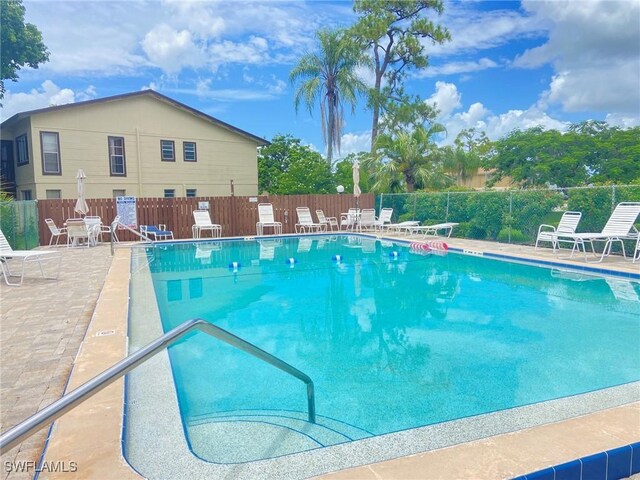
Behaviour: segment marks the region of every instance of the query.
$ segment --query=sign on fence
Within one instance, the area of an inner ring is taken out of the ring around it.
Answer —
[[[116,196],[116,210],[117,214],[120,218],[120,223],[134,229],[138,227],[137,223],[136,204],[136,197],[132,196]]]

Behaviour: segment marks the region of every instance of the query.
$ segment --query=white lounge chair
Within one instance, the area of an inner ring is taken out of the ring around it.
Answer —
[[[61,236],[67,236],[67,231],[66,227],[58,228],[55,223],[50,217],[44,220],[50,230],[51,236],[49,246],[51,246],[54,239],[56,240],[55,245],[58,245],[59,240]]]
[[[391,224],[391,221],[393,212],[393,208],[382,208],[378,217],[375,222],[375,229],[383,230],[388,224]]]
[[[315,232],[326,231],[326,224],[316,223],[314,222],[309,208],[307,207],[297,207],[296,211],[299,223],[295,224],[295,229],[296,233],[317,231]]]
[[[326,225],[325,230],[330,229],[333,233],[335,227],[338,231],[340,228],[338,221],[336,217],[326,217],[323,211],[319,209],[315,211],[318,218],[318,223]]]
[[[282,223],[275,221],[274,213],[272,204],[268,203],[262,203],[258,205],[258,213],[259,219],[256,225],[256,231],[259,236],[263,235],[264,229],[265,227],[269,227],[274,229],[274,235],[282,235]]]
[[[390,231],[393,231],[397,233],[402,233],[400,232],[409,233],[410,228],[419,226],[421,222],[417,221],[405,221],[393,224],[388,224],[386,228]]]
[[[43,278],[48,279],[58,279],[62,256],[59,252],[48,250],[49,251],[33,250],[13,250],[2,231],[0,229],[0,269],[7,285],[16,286],[22,285],[24,277],[25,267],[27,263],[37,261]],[[41,260],[46,259],[58,258],[58,265],[55,277],[48,277],[45,275]],[[11,260],[21,260],[20,282],[14,284],[8,280],[12,276],[18,276],[11,273],[9,266]]]
[[[376,228],[376,224],[375,209],[361,209],[360,216],[358,224],[358,228],[361,232],[364,229],[369,230],[373,230]]]
[[[221,233],[222,229],[221,225],[212,223],[208,210],[193,210],[193,215],[195,223],[192,227],[192,233],[194,238],[199,239],[203,231],[210,231],[213,238],[217,238],[221,237]]]
[[[557,235],[559,233],[566,233],[573,234],[576,230],[582,214],[581,212],[571,211],[565,211],[563,214],[557,227],[546,224],[541,224],[539,227],[535,245],[535,249],[537,249],[539,242],[551,242],[554,251],[558,248]]]
[[[554,234],[554,242],[568,241],[573,244],[571,255],[572,258],[576,250],[582,249],[585,256],[585,261],[588,261],[585,242],[590,244],[592,253],[598,257],[595,250],[593,242],[598,241],[604,242],[603,252],[595,262],[601,262],[605,257],[611,253],[611,248],[614,242],[620,242],[623,254],[626,257],[623,240],[633,240],[637,242],[640,235],[634,224],[640,213],[640,202],[622,202],[617,205],[604,227],[600,233],[558,233]]]
[[[445,222],[437,224],[429,225],[421,225],[413,227],[408,227],[411,234],[422,233],[424,239],[428,236],[441,236],[438,232],[443,232],[443,236],[450,237],[453,229],[456,226],[460,224],[456,222]]]

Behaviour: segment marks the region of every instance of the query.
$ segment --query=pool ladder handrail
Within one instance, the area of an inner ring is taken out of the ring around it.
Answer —
[[[53,403],[0,435],[0,451],[4,452],[14,447],[52,421],[58,418],[91,397],[182,337],[193,330],[199,330],[256,357],[277,368],[303,381],[307,386],[308,419],[310,423],[316,423],[314,383],[309,376],[289,364],[249,342],[225,330],[202,319],[192,319],[181,324],[122,360]]]
[[[127,230],[149,243],[154,244],[154,241],[152,240],[146,235],[138,231],[119,221],[118,217],[110,224],[110,244],[111,254],[113,257],[114,253],[115,243],[118,243],[116,232],[116,228],[119,226],[123,227],[123,229]]]

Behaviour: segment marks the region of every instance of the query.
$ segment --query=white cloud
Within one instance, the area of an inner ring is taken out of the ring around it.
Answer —
[[[26,0],[26,20],[33,23],[42,31],[44,41],[51,53],[50,61],[40,66],[39,70],[24,69],[21,76],[32,75],[41,77],[52,72],[60,74],[141,75],[141,68],[155,66],[174,76],[184,69],[210,67],[214,70],[225,63],[291,63],[315,44],[315,31],[322,26],[349,22],[350,10],[340,5],[329,5],[321,9],[308,2],[234,2],[211,0],[169,0],[157,1],[139,0],[91,2],[66,1],[46,2]]]
[[[227,40],[217,43],[211,45],[208,50],[210,56],[209,60],[214,67],[228,63],[255,64],[263,64],[269,61],[269,50],[268,43],[264,38],[260,37],[252,36],[248,41],[239,43]]]
[[[139,50],[141,32],[147,31],[158,19],[160,13],[157,8],[152,8],[145,2],[134,1],[126,2],[33,2],[26,1],[25,5],[26,9],[26,20],[37,25],[50,52],[49,62],[42,64],[38,70],[25,69],[26,72],[45,78],[53,73],[60,74],[83,74],[90,73],[108,76],[135,73],[136,69],[148,63]],[[118,19],[121,21],[105,21],[108,19]]]
[[[96,97],[96,88],[90,85],[85,91],[75,92],[68,88],[61,88],[51,81],[46,79],[39,89],[33,89],[29,92],[12,93],[10,89],[10,84],[3,100],[3,106],[1,110],[1,114],[2,120],[7,119],[17,113],[58,105],[63,105],[79,101],[88,100]]]
[[[608,114],[605,119],[608,124],[613,126],[617,126],[624,129],[640,126],[640,116],[636,115],[628,115],[615,113],[613,114]]]
[[[605,113],[614,111],[640,115],[640,20],[640,1],[593,0],[574,2],[545,2],[525,0],[522,7],[549,26],[548,40],[543,44],[525,51],[514,59],[514,66],[524,68],[536,68],[550,63],[556,72],[546,92],[542,96],[542,101],[561,105],[565,111],[596,111]]]
[[[160,24],[146,34],[142,42],[142,46],[150,61],[168,73],[176,73],[186,66],[199,68],[205,64],[205,55],[201,48],[195,44],[190,32],[186,30],[177,31],[168,25],[164,24]]]
[[[447,75],[475,72],[497,67],[500,65],[489,58],[483,57],[476,61],[467,61],[451,62],[435,66],[430,66],[426,69],[421,70],[415,73],[417,78],[433,77]]]
[[[544,23],[536,17],[512,10],[503,10],[481,11],[476,10],[471,2],[471,9],[464,2],[457,4],[449,2],[444,17],[438,19],[438,22],[447,27],[451,33],[452,40],[441,45],[432,45],[430,40],[423,40],[430,55],[453,55],[463,53],[470,53],[497,47],[504,45],[515,39],[537,35],[544,29]]]
[[[370,151],[371,145],[371,131],[356,133],[346,133],[341,136],[341,143],[340,158],[343,158],[352,153],[365,152]]]
[[[545,102],[561,104],[565,111],[576,111],[593,110],[603,112],[611,111],[640,114],[640,61],[618,65],[614,70],[605,70],[598,68],[587,68],[563,71],[553,76],[548,91],[544,92],[542,98]]]
[[[447,128],[447,136],[440,143],[446,145],[452,144],[459,132],[464,129],[475,128],[486,133],[490,139],[497,140],[515,129],[526,129],[537,126],[541,126],[546,129],[556,129],[562,131],[567,130],[568,124],[550,117],[537,104],[525,110],[518,110],[514,109],[498,115],[494,114],[479,102],[475,102],[465,111],[458,111],[462,106],[462,96],[455,84],[443,82],[436,82],[436,92],[426,101],[434,105],[440,105],[440,112],[436,120]]]
[[[454,110],[461,106],[461,94],[459,93],[455,84],[438,81],[436,84],[436,90],[433,95],[426,100],[426,102],[432,104],[435,108],[439,110],[439,116],[445,118],[451,115]]]

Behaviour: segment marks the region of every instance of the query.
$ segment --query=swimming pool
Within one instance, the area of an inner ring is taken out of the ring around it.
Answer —
[[[312,428],[305,422],[306,403],[303,385],[276,370],[199,333],[189,336],[169,350],[183,425],[192,451],[205,460],[226,463],[253,460],[529,404],[637,381],[640,355],[636,347],[640,338],[638,284],[456,254],[426,256],[411,253],[407,246],[356,236],[344,236],[173,245],[152,250],[150,268],[165,331],[191,318],[202,317],[265,349],[310,375],[316,385],[319,426]],[[280,449],[261,449],[254,439],[281,435],[288,433]],[[242,448],[233,448],[228,439],[241,442]]]

